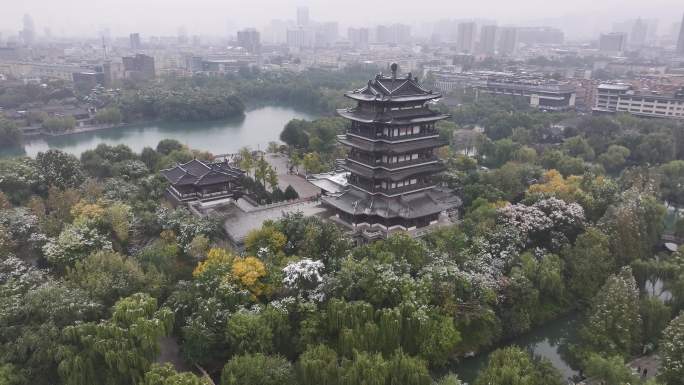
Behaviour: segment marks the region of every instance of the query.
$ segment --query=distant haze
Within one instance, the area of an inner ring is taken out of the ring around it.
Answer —
[[[543,24],[562,28],[569,37],[590,37],[601,31],[610,31],[613,22],[639,17],[659,20],[661,34],[682,18],[684,0],[576,0],[570,1],[548,0],[435,0],[426,2],[397,0],[393,1],[361,0],[239,0],[24,0],[18,1],[4,0],[0,17],[0,31],[13,33],[22,28],[22,16],[27,13],[32,16],[39,34],[48,27],[54,35],[81,36],[96,35],[98,31],[108,28],[112,35],[122,36],[132,32],[139,32],[145,35],[175,35],[182,25],[189,35],[226,35],[229,31],[245,27],[261,28],[272,19],[295,19],[297,6],[309,6],[311,21],[338,21],[341,29],[348,26],[372,26],[384,23],[402,22],[414,26],[442,19],[466,19],[473,18],[495,20],[500,24],[537,25]]]

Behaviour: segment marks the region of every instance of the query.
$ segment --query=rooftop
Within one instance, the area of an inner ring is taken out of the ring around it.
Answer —
[[[159,171],[172,185],[207,185],[219,183],[223,183],[240,178],[245,174],[242,170],[232,167],[225,162],[206,163],[196,159],[181,164],[177,164],[175,167]]]
[[[398,78],[395,73],[391,76],[387,76],[379,73],[375,78],[370,80],[364,87],[345,93],[345,96],[356,100],[365,101],[377,101],[386,102],[391,101],[396,102],[425,101],[443,97],[440,93],[435,93],[422,87],[419,83],[417,77],[413,78],[411,73],[406,74],[405,77]]]
[[[442,212],[462,205],[460,199],[444,191],[435,188],[414,193],[411,193],[396,197],[374,196],[354,188],[350,188],[338,196],[322,197],[323,202],[340,210],[355,215],[373,215],[385,218],[393,218],[398,217],[408,219],[421,217]]]

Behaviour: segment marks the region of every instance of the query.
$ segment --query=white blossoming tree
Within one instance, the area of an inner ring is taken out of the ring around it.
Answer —
[[[672,320],[668,326],[664,331],[660,348],[662,360],[661,375],[665,383],[672,385],[680,385],[684,384],[684,313],[680,313],[680,315]]]
[[[627,356],[634,352],[638,346],[642,322],[639,310],[639,292],[632,271],[630,267],[624,267],[619,274],[610,276],[593,301],[589,317],[580,333],[585,347],[592,351],[610,356],[617,354]]]
[[[76,262],[82,260],[93,252],[103,250],[112,250],[112,244],[109,238],[99,233],[97,229],[91,228],[84,224],[79,225],[70,225],[63,230],[58,237],[50,239],[43,247],[43,252],[48,262],[59,268],[64,268],[72,265]]]
[[[289,264],[282,269],[284,274],[282,282],[285,287],[296,292],[297,294],[305,297],[309,297],[323,280],[322,272],[324,271],[325,267],[323,262],[316,260],[316,261],[307,258]]]

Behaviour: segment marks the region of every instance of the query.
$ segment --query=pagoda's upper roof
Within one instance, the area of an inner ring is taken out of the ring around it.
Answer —
[[[203,186],[221,183],[226,183],[232,180],[241,178],[244,173],[242,170],[232,167],[225,162],[209,163],[194,159],[182,164],[177,164],[175,167],[159,171],[172,185],[190,185]]]
[[[349,98],[361,101],[396,102],[426,101],[442,97],[441,93],[436,93],[430,90],[423,88],[419,83],[417,78],[412,78],[410,72],[404,77],[388,76],[381,74],[376,75],[374,79],[369,80],[365,87],[344,93]]]

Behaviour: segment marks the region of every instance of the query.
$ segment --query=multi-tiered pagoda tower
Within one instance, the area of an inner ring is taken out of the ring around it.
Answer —
[[[434,153],[434,149],[448,144],[439,137],[435,124],[449,116],[430,110],[428,103],[443,96],[423,88],[410,73],[401,77],[397,77],[397,64],[391,64],[392,76],[379,74],[362,88],[344,94],[357,102],[357,107],[338,110],[339,115],[351,121],[346,134],[339,139],[341,143],[349,147],[349,153],[343,165],[350,172],[348,188],[340,194],[323,197],[324,203],[334,208],[338,219],[370,238],[385,236],[395,230],[406,230],[411,231],[437,223],[441,214],[460,205],[460,200],[449,193],[437,188],[434,176],[445,168]]]

